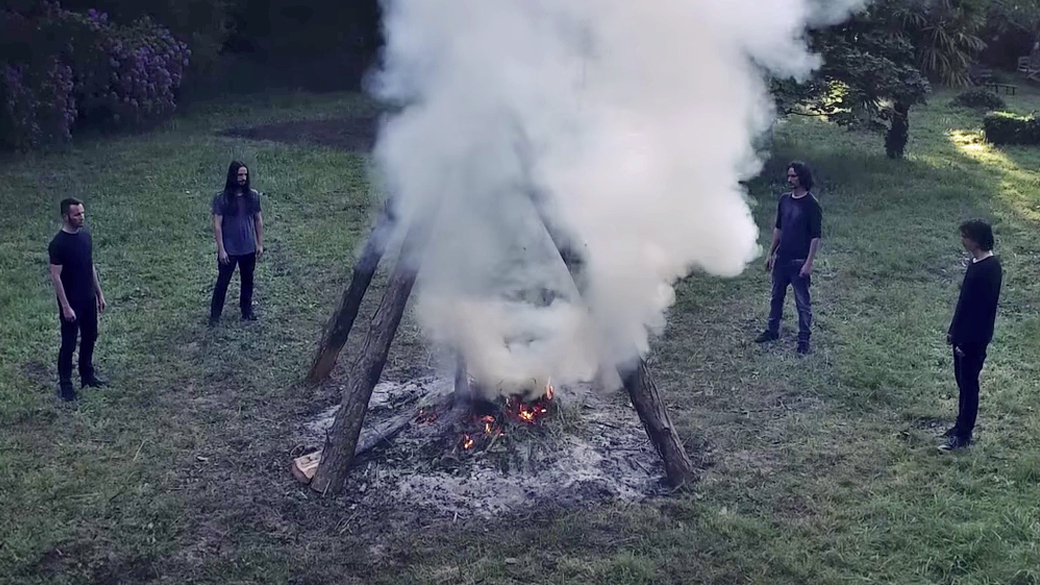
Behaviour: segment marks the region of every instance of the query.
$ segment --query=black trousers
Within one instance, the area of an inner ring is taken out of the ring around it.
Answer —
[[[252,313],[252,299],[256,254],[252,253],[247,255],[229,256],[229,261],[226,265],[218,263],[218,277],[212,297],[210,315],[211,319],[219,319],[222,312],[227,292],[236,264],[239,268],[241,286],[240,299],[240,306],[243,317]]]
[[[811,276],[800,276],[799,272],[804,264],[805,259],[783,260],[778,259],[773,268],[770,312],[767,324],[767,330],[774,334],[778,334],[782,317],[787,287],[791,286],[794,292],[798,316],[799,332],[798,337],[799,341],[808,342],[811,336],[811,326],[813,317],[810,290],[811,282]]]
[[[79,373],[82,380],[89,380],[95,375],[92,360],[94,348],[98,335],[97,305],[93,298],[89,301],[76,303],[71,305],[76,317],[75,321],[67,321],[59,311],[61,335],[61,343],[58,359],[58,367],[59,379],[63,385],[71,384],[72,366],[72,359],[79,336]]]
[[[965,441],[970,441],[976,421],[978,409],[980,388],[978,379],[986,357],[986,346],[977,346],[963,345],[959,347],[964,354],[962,358],[954,349],[954,371],[959,390],[959,407],[955,433],[958,438]]]

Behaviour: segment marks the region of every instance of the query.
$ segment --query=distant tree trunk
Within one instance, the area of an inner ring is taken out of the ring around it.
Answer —
[[[902,102],[896,102],[893,107],[891,124],[886,136],[885,144],[887,156],[893,159],[898,159],[903,158],[908,138],[909,120],[908,122],[909,105]]]

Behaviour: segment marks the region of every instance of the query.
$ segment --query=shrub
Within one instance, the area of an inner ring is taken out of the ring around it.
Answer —
[[[123,27],[110,22],[106,14],[91,10],[83,14],[64,10],[56,3],[44,2],[32,11],[21,14],[8,10],[0,11],[0,36],[14,40],[0,47],[0,127],[3,143],[19,149],[35,148],[45,142],[68,141],[71,137],[74,124],[100,124],[112,126],[134,126],[163,118],[175,109],[177,92],[190,59],[190,51],[186,44],[175,39],[169,31],[145,17]]]
[[[1005,144],[1040,145],[1040,120],[1033,116],[1025,117],[1006,112],[993,112],[984,116],[983,123],[984,133],[987,140],[994,144],[1000,145]]]
[[[1006,106],[1004,100],[999,96],[983,88],[975,88],[963,92],[956,96],[949,104],[954,106],[992,110],[1003,110]]]

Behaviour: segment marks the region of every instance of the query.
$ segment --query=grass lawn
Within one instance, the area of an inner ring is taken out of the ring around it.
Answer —
[[[593,503],[585,510],[552,510],[490,521],[417,519],[404,525],[367,518],[344,500],[315,498],[287,473],[300,424],[338,399],[336,383],[313,389],[298,385],[370,222],[365,158],[329,149],[218,137],[214,131],[231,126],[362,113],[370,106],[355,96],[284,95],[194,111],[147,135],[85,141],[65,153],[0,159],[0,477],[0,582],[19,583],[510,583],[982,583],[1040,584],[1040,163],[1040,149],[988,147],[980,138],[981,113],[946,106],[953,94],[940,93],[914,112],[907,160],[886,160],[880,137],[851,134],[816,119],[794,118],[778,126],[774,160],[752,185],[756,219],[769,227],[788,159],[805,158],[817,171],[826,234],[814,277],[817,351],[804,360],[794,354],[794,319],[786,320],[784,340],[764,348],[749,342],[764,325],[769,278],[757,264],[735,280],[696,275],[682,282],[666,335],[657,342],[651,363],[685,441],[708,464],[691,492],[641,503]],[[46,244],[59,227],[56,203],[68,194],[84,198],[109,309],[103,316],[96,359],[113,384],[68,407],[55,399],[56,307],[46,270]],[[997,333],[986,364],[976,445],[962,454],[940,455],[936,435],[953,422],[957,396],[945,331],[964,269],[956,225],[975,215],[993,220],[1006,273]],[[258,323],[240,324],[235,318],[238,286],[233,283],[223,324],[212,332],[205,327],[208,298],[216,272],[208,209],[231,157],[245,161],[264,197],[267,254],[257,268]],[[428,373],[432,363],[413,321],[405,320],[384,376],[397,379]],[[347,352],[357,348],[383,281],[377,279]],[[1040,108],[1040,93],[1028,91],[1008,98],[1011,109],[1025,113]]]

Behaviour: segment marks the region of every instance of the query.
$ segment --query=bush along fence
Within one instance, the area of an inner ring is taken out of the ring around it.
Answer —
[[[1034,116],[1021,116],[1006,112],[993,112],[986,115],[983,120],[983,127],[986,140],[997,145],[1040,145],[1040,120]]]
[[[74,129],[87,124],[114,127],[134,127],[166,117],[176,109],[176,98],[191,52],[187,44],[174,38],[168,30],[145,17],[124,26],[111,22],[106,14],[93,10],[83,13],[69,11],[52,2],[40,2],[29,11],[0,10],[0,146],[22,150],[70,140]]]

